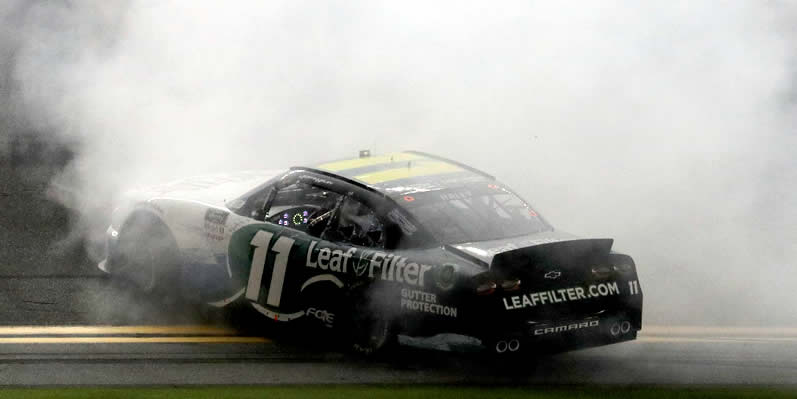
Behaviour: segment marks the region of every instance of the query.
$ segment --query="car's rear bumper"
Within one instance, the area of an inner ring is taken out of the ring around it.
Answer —
[[[582,308],[558,309],[554,311],[520,314],[490,310],[476,307],[460,307],[456,318],[433,316],[418,317],[417,313],[404,315],[400,328],[403,334],[411,336],[431,336],[443,333],[451,333],[478,338],[482,343],[485,351],[500,354],[510,354],[515,352],[536,353],[555,353],[634,340],[638,331],[642,328],[642,308],[641,295],[624,301],[615,301],[589,310]]]
[[[508,326],[502,329],[498,329],[499,334],[489,334],[481,338],[486,351],[501,354],[509,354],[515,352],[550,353],[562,352],[571,350],[617,343],[636,339],[637,332],[641,329],[638,317],[631,317],[625,312],[600,312],[600,313],[574,319],[568,319],[537,321],[526,321],[512,328]]]

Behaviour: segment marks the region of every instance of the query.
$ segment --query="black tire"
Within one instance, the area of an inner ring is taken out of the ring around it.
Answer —
[[[353,352],[367,356],[372,357],[388,353],[398,345],[396,326],[390,314],[380,307],[367,292],[360,295],[352,296],[349,305],[350,312],[347,317],[348,327],[347,336],[344,340]]]
[[[125,223],[121,230],[117,250],[118,255],[112,268],[112,272],[133,283],[141,290],[147,293],[159,293],[172,295],[179,294],[179,286],[173,284],[179,271],[179,256],[176,243],[168,228],[156,217],[144,214],[137,214]]]

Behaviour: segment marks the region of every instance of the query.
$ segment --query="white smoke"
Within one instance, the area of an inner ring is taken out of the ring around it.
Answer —
[[[257,167],[284,167],[355,155],[365,148],[380,152],[414,148],[451,157],[493,173],[528,198],[557,226],[583,236],[616,237],[615,248],[635,256],[646,295],[646,319],[653,322],[743,324],[797,324],[795,260],[797,233],[794,121],[795,32],[797,8],[780,2],[712,1],[481,2],[237,2],[132,0],[123,2],[10,2],[0,8],[2,17],[15,23],[2,33],[19,45],[14,55],[12,77],[23,93],[16,99],[39,128],[80,143],[76,159],[58,180],[76,187],[85,210],[100,206],[126,187],[188,174]]]

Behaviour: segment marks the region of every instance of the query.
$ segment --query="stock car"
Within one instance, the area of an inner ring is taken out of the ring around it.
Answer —
[[[365,151],[357,158],[280,171],[252,171],[187,179],[142,191],[115,209],[107,234],[105,259],[98,264],[101,270],[133,282],[142,290],[222,307],[235,303],[250,306],[271,323],[291,323],[303,329],[325,329],[349,349],[372,354],[397,343],[397,334],[420,337],[446,333],[477,337],[485,351],[501,354],[525,351],[561,351],[633,340],[641,327],[642,293],[632,257],[612,250],[612,238],[582,239],[554,228],[522,198],[492,176],[460,163],[422,152],[404,152],[373,156]]]

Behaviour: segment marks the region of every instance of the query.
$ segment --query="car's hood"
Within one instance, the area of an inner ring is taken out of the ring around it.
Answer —
[[[186,178],[155,186],[138,189],[128,193],[128,197],[143,200],[162,198],[196,201],[216,206],[224,206],[224,202],[237,198],[250,190],[283,172],[279,170],[260,170],[256,171],[244,171],[198,176]]]
[[[495,240],[454,244],[447,247],[452,247],[466,257],[476,259],[486,265],[490,265],[495,255],[513,250],[557,242],[575,240],[579,238],[569,233],[558,231],[547,231],[544,232],[521,236]]]

